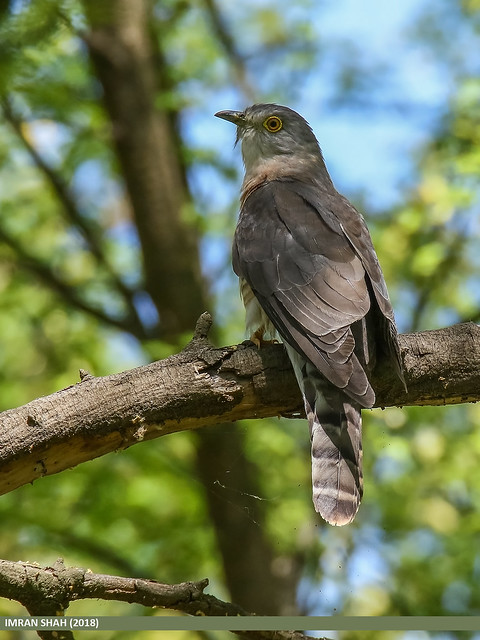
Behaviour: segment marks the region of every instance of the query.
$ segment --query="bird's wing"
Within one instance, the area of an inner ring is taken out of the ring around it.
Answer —
[[[360,259],[371,284],[377,306],[376,321],[379,332],[377,343],[391,360],[396,369],[396,373],[406,389],[406,385],[403,372],[403,366],[398,339],[398,334],[394,316],[394,312],[390,301],[385,281],[365,220],[346,198],[337,193],[336,195],[329,194],[321,200],[340,221],[343,231]],[[312,191],[314,206],[319,204],[318,192]]]
[[[315,200],[315,188],[306,189],[297,181],[278,180],[264,184],[251,193],[244,202],[235,234],[233,249],[233,265],[236,273],[247,281],[265,311],[284,340],[324,375],[329,381],[363,406],[372,406],[375,397],[364,370],[354,352],[355,344],[351,325],[365,317],[370,308],[370,297],[365,276],[365,267],[348,239],[337,216]]]

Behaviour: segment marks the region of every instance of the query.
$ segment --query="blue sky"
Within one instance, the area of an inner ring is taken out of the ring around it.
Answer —
[[[429,7],[430,0],[406,0],[388,4],[380,0],[331,0],[323,3],[296,2],[287,10],[296,16],[311,9],[308,14],[318,52],[311,67],[298,73],[294,88],[271,95],[277,68],[265,68],[249,77],[258,94],[258,100],[284,103],[298,111],[310,122],[319,140],[331,175],[338,190],[351,198],[360,193],[364,203],[363,212],[367,220],[377,212],[401,202],[407,187],[413,187],[417,180],[415,159],[432,135],[448,108],[454,82],[442,60],[427,46],[418,44],[411,34],[418,17]],[[191,173],[191,185],[201,212],[212,219],[224,212],[238,193],[242,173],[240,149],[233,147],[235,135],[234,126],[213,117],[216,110],[245,107],[249,101],[231,87],[204,96],[183,117],[183,133],[195,147],[210,149],[219,158],[238,167],[237,184],[228,183],[209,165],[199,165]],[[230,239],[214,231],[205,238],[202,254],[206,273],[214,273],[218,292],[223,296],[235,286],[235,279],[229,269]],[[368,106],[364,109],[354,101],[337,101],[338,73],[350,54],[358,71],[355,81],[367,87]],[[249,0],[239,8],[238,3],[229,0],[221,5],[224,17],[235,33],[236,21],[252,6],[268,7],[274,5],[269,1]],[[248,58],[249,38],[238,43]]]
[[[412,178],[411,153],[425,142],[446,106],[452,86],[441,65],[428,51],[414,45],[409,37],[409,30],[413,20],[428,4],[427,0],[404,0],[387,4],[381,0],[341,0],[319,3],[311,14],[311,25],[320,44],[317,65],[306,74],[308,80],[297,83],[302,87],[298,100],[288,105],[302,113],[314,128],[321,145],[331,174],[340,189],[353,192],[359,189],[366,192],[374,208],[389,206],[399,198],[398,184]],[[386,76],[372,89],[371,102],[386,106],[371,113],[349,108],[332,109],[330,103],[334,90],[334,79],[338,71],[338,41],[350,42],[359,53],[358,63],[367,70],[378,65],[387,68]],[[417,107],[417,115],[409,118],[388,107],[389,103],[396,104],[400,103]],[[212,112],[226,108],[236,108],[239,104],[226,104],[220,93],[212,105]],[[225,144],[225,125],[217,126],[214,136]],[[202,142],[210,136],[208,126],[202,122]],[[262,76],[252,77],[253,85],[262,90]],[[329,52],[329,43],[337,43],[337,48]],[[233,145],[233,132],[227,133]],[[194,128],[192,132],[194,139],[198,136]],[[298,6],[293,4],[293,10],[298,11]]]
[[[414,44],[409,34],[413,21],[429,4],[429,0],[404,0],[387,4],[381,0],[329,0],[316,3],[305,0],[285,8],[289,13],[285,20],[307,14],[320,52],[310,70],[299,72],[298,85],[293,92],[296,98],[287,102],[310,122],[319,140],[330,172],[338,189],[348,196],[360,191],[366,199],[368,210],[366,216],[401,199],[400,185],[415,183],[413,156],[428,139],[448,105],[448,101],[453,85],[441,63],[426,49]],[[247,100],[232,86],[191,97],[191,107],[185,111],[182,122],[184,138],[195,147],[211,149],[214,154],[238,167],[240,182],[241,167],[240,150],[234,148],[234,127],[213,117],[216,110],[246,106]],[[357,109],[354,104],[335,105],[335,79],[339,71],[339,56],[348,54],[350,45],[360,71],[384,67],[385,71],[370,91],[371,109]],[[214,214],[230,204],[238,184],[225,186],[224,180],[207,163],[192,171],[191,185],[206,215]],[[62,141],[62,129],[43,123],[35,131],[38,144],[48,158],[57,161],[55,150]],[[249,11],[249,7],[276,7],[270,0],[248,0],[240,6],[233,0],[226,0],[219,5],[226,21],[235,33],[235,17]],[[105,182],[105,176],[99,175],[98,166],[84,167],[77,181],[97,192],[96,184]],[[270,68],[250,79],[260,99],[267,99],[268,81],[265,76],[274,76],[277,70]],[[400,103],[410,107],[407,117],[395,108]],[[280,94],[268,98],[285,103],[285,96]],[[205,257],[216,264],[215,250]],[[247,46],[243,37],[238,46]],[[340,44],[343,40],[346,44],[343,53]]]

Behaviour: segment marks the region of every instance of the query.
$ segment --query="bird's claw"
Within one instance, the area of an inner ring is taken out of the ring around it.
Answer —
[[[278,344],[280,342],[275,339],[269,340],[265,340],[263,336],[264,336],[264,329],[259,329],[253,333],[250,338],[250,341],[257,346],[258,349],[267,346],[274,344]]]

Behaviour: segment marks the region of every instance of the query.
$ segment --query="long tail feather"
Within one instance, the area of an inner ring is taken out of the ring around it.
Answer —
[[[328,522],[333,525],[345,525],[353,520],[358,510],[363,491],[361,431],[361,408],[344,401],[342,410],[334,412],[321,397],[316,396],[314,406],[311,407],[309,398],[305,394],[305,404],[310,428],[311,440],[313,500],[316,511]]]
[[[325,380],[313,366],[287,345],[287,351],[291,360],[304,400],[306,413],[310,429],[311,443],[313,500],[316,511],[330,524],[339,526],[348,524],[354,519],[359,507],[363,491],[362,460],[362,433],[361,406]]]

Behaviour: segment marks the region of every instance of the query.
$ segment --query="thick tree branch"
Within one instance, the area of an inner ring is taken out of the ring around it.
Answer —
[[[206,336],[211,320],[209,314],[203,314],[198,322],[195,336],[183,351],[165,360],[110,376],[95,378],[83,372],[81,383],[0,414],[0,495],[42,476],[53,474],[109,452],[127,448],[133,444],[183,430],[197,429],[214,423],[284,415],[290,417],[302,415],[302,403],[290,364],[282,345],[272,345],[259,350],[250,343],[219,348],[212,347]],[[371,380],[378,396],[376,406],[438,405],[480,401],[480,327],[470,323],[434,331],[402,335],[400,340],[404,355],[408,394],[404,390],[387,363],[380,363]]]
[[[58,615],[64,612],[72,601],[87,599],[98,599],[140,604],[144,606],[175,610],[189,615],[222,616],[244,616],[251,615],[237,605],[222,601],[213,596],[203,593],[208,584],[208,579],[171,585],[151,580],[96,574],[87,569],[66,567],[60,558],[52,567],[44,567],[24,562],[13,562],[0,560],[0,596],[20,602],[33,615]],[[309,640],[308,636],[292,631],[233,631],[236,635],[253,640]],[[49,613],[43,613],[46,601],[49,605]],[[63,635],[61,639],[66,640],[72,636]]]

